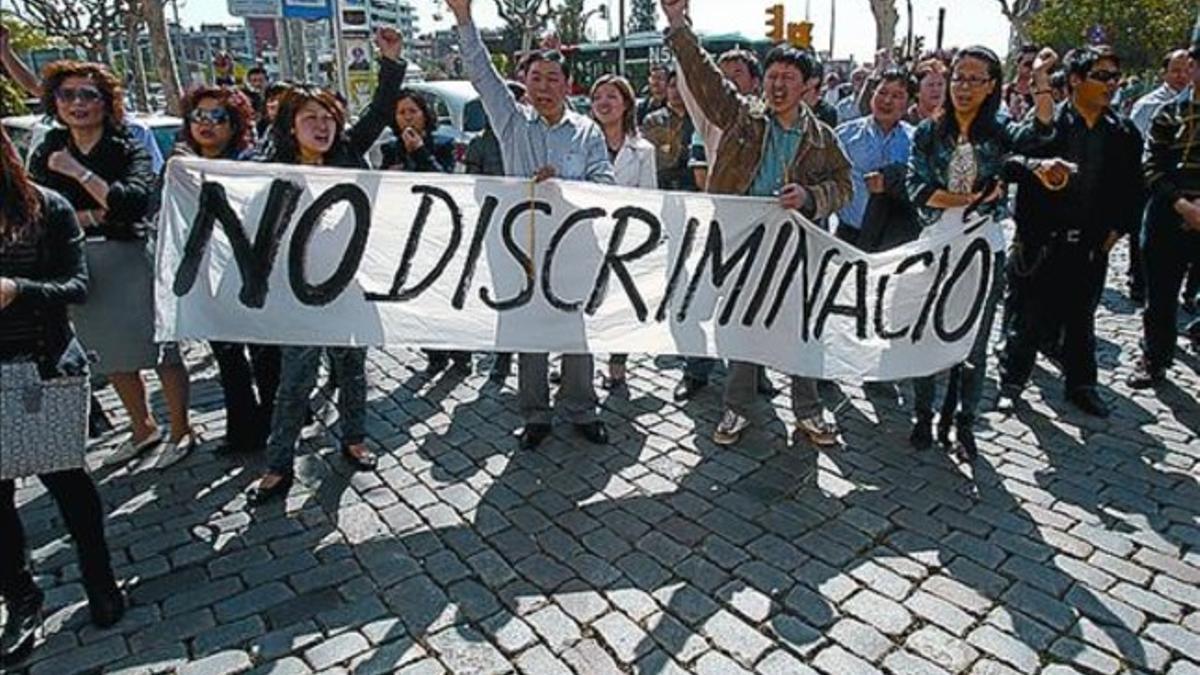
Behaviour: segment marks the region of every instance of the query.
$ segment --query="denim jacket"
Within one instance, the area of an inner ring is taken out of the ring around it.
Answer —
[[[940,218],[942,210],[926,206],[935,191],[947,188],[949,167],[956,145],[956,139],[939,132],[936,121],[931,119],[923,122],[918,126],[912,140],[912,150],[908,164],[908,193],[923,226],[931,225]],[[972,139],[977,167],[977,176],[972,191],[980,191],[995,179],[1005,180],[1005,163],[1015,154],[1032,153],[1055,138],[1055,128],[1031,116],[1024,121],[999,123],[995,133]],[[979,212],[1000,220],[1008,216],[1008,200],[1002,198],[981,206]]]

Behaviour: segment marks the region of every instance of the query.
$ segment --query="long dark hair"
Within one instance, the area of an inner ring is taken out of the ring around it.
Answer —
[[[194,151],[198,151],[198,146],[191,132],[190,114],[204,99],[213,99],[229,114],[232,134],[230,145],[233,147],[224,149],[227,155],[233,149],[234,154],[243,152],[253,145],[253,108],[247,96],[237,89],[218,87],[198,86],[190,91],[184,99],[182,107],[183,125],[180,132],[181,139]]]
[[[950,68],[952,75],[956,66],[968,57],[986,63],[988,75],[994,84],[992,93],[985,99],[970,127],[968,137],[973,142],[988,139],[1000,133],[1000,124],[997,118],[1002,98],[1003,66],[998,56],[989,48],[979,45],[963,48],[955,55]],[[947,87],[943,104],[944,113],[936,125],[938,135],[951,140],[956,140],[960,133],[952,95],[953,83],[949,82]]]
[[[10,243],[34,239],[38,235],[41,223],[41,198],[37,189],[29,179],[18,154],[2,125],[0,125],[0,246]]]
[[[329,164],[330,159],[348,152],[344,135],[346,120],[346,112],[341,102],[334,93],[325,88],[306,84],[293,87],[283,94],[277,115],[271,131],[272,149],[270,161],[282,163],[297,163],[300,155],[298,143],[294,134],[295,118],[300,108],[308,102],[315,102],[329,111],[335,119],[337,127],[333,144],[325,154],[323,159]]]

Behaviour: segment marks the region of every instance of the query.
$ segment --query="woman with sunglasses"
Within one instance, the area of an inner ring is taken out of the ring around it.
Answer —
[[[176,346],[154,344],[153,283],[154,249],[151,219],[155,206],[156,177],[146,150],[124,127],[123,95],[119,82],[104,65],[62,60],[48,65],[43,75],[42,98],[44,109],[66,128],[51,130],[30,160],[30,174],[35,181],[62,194],[74,206],[79,222],[89,238],[86,248],[92,283],[88,301],[72,313],[83,345],[99,354],[96,370],[110,380],[130,417],[132,436],[104,461],[109,465],[126,464],[159,445],[164,436],[149,407],[141,370],[156,367],[170,416],[170,435],[155,464],[162,467],[184,457],[195,443],[188,413],[189,377]]]
[[[651,143],[639,136],[636,115],[636,102],[632,86],[626,79],[618,75],[606,74],[595,80],[590,93],[592,116],[604,133],[610,160],[613,164],[615,184],[630,187],[657,189],[658,185],[655,152],[655,148]],[[618,389],[626,384],[628,354],[611,354],[609,359],[607,376],[603,380],[602,385],[606,390]]]
[[[1013,153],[1030,151],[1053,140],[1052,120],[1054,108],[1049,86],[1050,70],[1058,59],[1052,49],[1042,50],[1032,68],[1036,117],[1022,122],[1000,122],[1003,68],[998,57],[987,47],[973,46],[959,51],[952,62],[942,115],[922,121],[914,134],[908,169],[908,193],[922,223],[928,226],[938,221],[946,209],[977,207],[979,213],[999,220],[1008,216],[1007,194],[1002,183],[1004,163]],[[946,382],[946,399],[938,424],[938,440],[948,446],[953,425],[957,439],[956,455],[969,460],[978,454],[973,429],[984,382],[987,352],[995,310],[1002,291],[1004,252],[997,253],[992,272],[992,283],[982,314],[979,331],[967,360],[953,369],[914,381],[914,404],[916,421],[909,438],[914,447],[925,449],[933,444],[933,405],[938,382]]]
[[[210,345],[218,365],[220,383],[223,390],[226,416],[225,444],[216,450],[219,455],[257,451],[264,448],[269,432],[280,369],[280,349],[273,345],[212,341]],[[197,87],[190,92],[183,101],[184,125],[174,154],[190,154],[209,159],[244,160],[253,156],[254,113],[249,100],[240,90],[221,87]]]
[[[0,362],[32,360],[43,378],[85,374],[88,360],[73,333],[66,305],[83,301],[88,292],[88,275],[84,253],[84,239],[71,204],[58,194],[36,187],[29,179],[6,132],[0,126]],[[103,508],[92,479],[84,469],[70,469],[37,476],[57,505],[76,547],[81,575],[93,623],[102,628],[116,623],[124,613],[124,599],[115,582],[104,532]],[[26,656],[33,646],[35,633],[40,624],[44,595],[29,571],[24,533],[15,505],[15,484],[11,479],[0,481],[0,595],[5,601],[8,616],[0,637],[0,665],[12,665]],[[77,434],[82,443],[85,428],[62,431]]]
[[[452,145],[447,141],[438,142],[433,133],[437,125],[437,119],[429,103],[418,91],[404,88],[397,96],[391,127],[396,139],[384,145],[381,150],[382,156],[381,167],[386,170],[396,170],[412,172],[440,172],[451,173],[455,165]],[[468,375],[472,369],[472,354],[467,351],[423,349],[428,361],[425,373],[432,376],[443,370],[453,362],[454,371]]]
[[[400,36],[394,29],[383,29],[376,34],[376,44],[382,56],[379,80],[372,101],[357,123],[346,130],[346,110],[333,92],[311,85],[294,86],[282,99],[272,133],[271,154],[265,158],[268,162],[353,168],[369,168],[363,156],[393,118],[407,63],[400,57],[403,44]],[[322,353],[327,353],[338,387],[338,402],[342,457],[356,470],[373,470],[377,461],[364,442],[366,395],[365,348],[352,347],[286,346],[281,348],[281,372],[267,445],[268,469],[248,494],[249,503],[256,505],[285,496],[294,482],[294,455],[311,393],[315,386]]]

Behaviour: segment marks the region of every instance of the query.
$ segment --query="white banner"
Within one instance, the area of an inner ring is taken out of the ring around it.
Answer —
[[[951,212],[919,242],[868,256],[769,199],[652,191],[557,180],[535,185],[526,180],[303,167],[181,158],[169,162],[159,224],[155,332],[159,341],[201,339],[306,345],[405,345],[472,350],[676,354],[719,357],[762,363],[788,373],[848,381],[901,379],[939,371],[964,359],[973,343],[995,267],[992,254],[1004,244],[1000,226],[989,221],[964,222],[962,211]]]

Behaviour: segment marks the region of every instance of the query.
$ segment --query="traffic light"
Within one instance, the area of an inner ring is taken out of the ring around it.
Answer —
[[[769,40],[773,43],[779,43],[784,41],[785,34],[784,13],[784,6],[781,4],[774,4],[767,8],[767,12],[768,18],[765,24],[768,29],[766,34]]]
[[[806,21],[801,22],[796,22],[788,24],[788,42],[791,46],[802,49],[810,49],[812,45],[812,33],[813,23]]]

